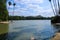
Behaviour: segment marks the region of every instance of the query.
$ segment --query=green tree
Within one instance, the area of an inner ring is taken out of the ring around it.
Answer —
[[[0,0],[0,21],[7,21],[8,19],[8,12],[6,6],[6,1],[8,0]]]

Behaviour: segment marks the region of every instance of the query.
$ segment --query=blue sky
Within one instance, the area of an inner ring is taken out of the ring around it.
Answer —
[[[41,15],[45,17],[49,17],[54,16],[54,14],[51,8],[51,6],[48,0],[13,0],[9,0],[6,2],[8,3],[10,1],[12,2],[12,5],[14,1],[15,4],[16,2],[16,5],[14,9],[14,16],[34,16]],[[13,15],[13,6],[14,5],[9,6],[7,3],[7,7],[7,8],[9,12],[9,15]]]

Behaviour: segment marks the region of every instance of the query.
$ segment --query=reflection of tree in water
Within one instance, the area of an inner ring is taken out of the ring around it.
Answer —
[[[5,33],[0,35],[0,40],[14,40],[15,37],[17,37],[17,33],[13,32],[11,33]]]
[[[41,34],[39,33],[35,33],[36,31],[34,28],[30,29],[25,29],[18,32],[16,32],[8,33],[8,25],[3,25],[5,26],[1,25],[0,26],[4,26],[2,27],[4,28],[0,27],[0,30],[4,30],[3,31],[3,32],[0,36],[0,40],[14,40],[15,38],[18,39],[19,38],[20,40],[20,38],[23,40],[27,40],[27,39],[32,40],[28,38],[26,39],[24,39],[24,37],[20,37],[24,35],[23,34],[27,36],[29,33],[29,32],[32,33],[33,31],[35,36],[38,36],[38,38],[34,37],[35,39],[33,40],[41,40],[39,39],[44,40],[49,40],[50,38],[51,37],[45,38],[41,38],[43,39],[39,38],[42,36],[39,36],[42,34],[43,36],[43,34],[47,33],[46,34],[51,32],[46,31],[42,32],[41,33]],[[28,33],[27,35],[24,33]],[[0,31],[1,34],[2,31]],[[39,34],[37,35],[35,34]],[[52,36],[54,36],[53,34]],[[54,25],[54,27],[55,27],[55,26]],[[58,28],[57,27],[57,29],[58,29]],[[49,35],[50,35],[50,34],[49,33]],[[23,39],[22,39],[22,38],[23,38]]]
[[[8,35],[8,24],[0,24],[0,40],[6,40]]]
[[[8,36],[7,34],[9,33],[4,33],[6,34],[1,34],[0,36],[0,40],[6,40]]]
[[[56,30],[56,32],[60,32],[60,25],[52,24],[53,26]]]

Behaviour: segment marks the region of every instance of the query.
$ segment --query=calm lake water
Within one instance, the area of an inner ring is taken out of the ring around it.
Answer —
[[[19,21],[15,21],[8,23],[10,24],[0,24],[0,32],[1,36],[0,34],[0,40],[32,40],[34,38],[36,40],[50,40],[55,34],[57,30],[50,22],[50,20],[17,20]]]

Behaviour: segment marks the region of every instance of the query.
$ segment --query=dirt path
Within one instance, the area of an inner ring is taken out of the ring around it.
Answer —
[[[52,37],[52,40],[60,40],[60,33],[56,33],[56,35],[53,39]]]

